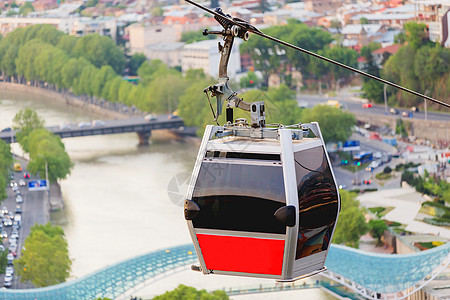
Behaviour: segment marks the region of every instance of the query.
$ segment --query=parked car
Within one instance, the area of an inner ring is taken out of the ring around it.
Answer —
[[[17,206],[15,212],[15,214],[21,214],[22,212],[22,210],[20,206]]]
[[[7,238],[8,236],[7,232],[3,230],[2,230],[0,234],[1,237],[3,238]]]
[[[3,129],[2,128],[1,132],[10,132],[13,130],[9,127],[7,127]]]
[[[370,103],[363,103],[362,108],[372,108],[372,104]]]
[[[12,235],[11,233],[10,238],[15,238],[15,239],[19,238],[19,235],[17,231],[16,232],[12,232]]]
[[[8,210],[5,206],[3,207],[2,208],[1,213],[4,214],[8,214]]]
[[[2,245],[0,245],[0,251],[5,251],[5,247]]]
[[[23,203],[23,199],[21,195],[16,195],[16,203]]]
[[[14,274],[14,267],[10,266],[8,266],[7,268],[6,266],[5,273],[6,274],[12,274],[10,275]]]
[[[24,172],[23,175],[24,179],[26,179],[30,178],[30,174],[28,172]]]
[[[8,264],[12,265],[14,258],[14,256],[10,253],[9,252],[7,256]]]
[[[24,180],[22,179],[20,179],[19,182],[19,186],[25,186],[26,184]]]

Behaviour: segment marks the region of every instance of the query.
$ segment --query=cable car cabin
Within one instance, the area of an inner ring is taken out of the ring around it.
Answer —
[[[222,274],[272,278],[282,281],[291,281],[317,273],[326,269],[324,266],[340,208],[339,194],[318,123],[302,124],[298,129],[284,128],[253,128],[241,126],[222,127],[209,125],[206,129],[198,155],[185,204],[185,217],[201,266],[192,268],[201,271],[205,274]],[[314,137],[303,137],[312,132],[316,133]]]

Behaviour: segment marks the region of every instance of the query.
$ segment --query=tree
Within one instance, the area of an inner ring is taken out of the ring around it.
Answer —
[[[8,179],[10,169],[13,162],[13,158],[12,158],[10,145],[5,142],[2,140],[0,140],[0,202],[5,199],[7,198],[7,192],[6,190]]]
[[[70,172],[73,167],[73,164],[70,159],[60,138],[52,133],[41,127],[40,129],[36,129],[31,132],[28,138],[28,144],[30,156],[30,160],[28,166],[29,171],[34,174],[39,173],[40,177],[45,177],[46,173],[45,166],[47,162],[48,176],[50,183],[55,182],[59,179],[64,179]]]
[[[205,290],[197,290],[193,287],[190,287],[180,284],[175,290],[167,292],[161,295],[154,297],[153,300],[159,300],[186,299],[190,299],[213,300],[225,300],[229,299],[228,295],[223,291],[219,290],[209,293]]]
[[[145,54],[141,53],[136,53],[132,55],[128,63],[129,75],[137,75],[138,70],[141,65],[146,61],[146,57]]]
[[[25,2],[19,9],[19,14],[25,16],[27,16],[30,12],[34,11],[34,7],[32,6],[31,2]]]
[[[24,247],[21,258],[14,261],[16,271],[20,277],[20,282],[30,282],[37,287],[44,287],[64,282],[69,277],[70,273],[71,261],[68,254],[68,246],[63,233],[62,229],[48,223],[42,228],[43,225],[36,225],[32,227],[29,235],[25,240]]]
[[[363,79],[363,86],[364,96],[370,100],[379,103],[383,102],[384,98],[383,89],[383,84],[378,81],[368,78],[364,76]],[[376,43],[371,43],[368,45],[363,47],[361,51],[362,56],[366,59],[366,66],[363,71],[375,76],[380,77],[380,69],[376,63],[373,56],[372,52],[380,48],[380,45]]]
[[[180,41],[189,44],[196,42],[198,42],[204,40],[212,39],[216,39],[216,36],[212,34],[206,36],[202,34],[202,32],[198,30],[193,30],[195,31],[188,31],[182,32]]]
[[[343,111],[339,108],[333,107],[326,105],[317,105],[310,109],[305,109],[302,114],[302,123],[314,122],[318,122],[320,126],[323,137],[326,142],[332,142],[345,141],[351,136],[353,127],[357,123],[354,115],[348,112]]]
[[[388,228],[384,220],[370,220],[368,224],[370,229],[370,235],[375,238],[377,239],[377,245],[378,245],[382,244],[381,239],[384,233]]]
[[[246,76],[240,78],[240,86],[243,88],[254,88],[259,86],[260,80],[254,72],[250,71],[249,71]]]
[[[350,192],[344,190],[340,190],[341,202],[341,210],[333,237],[333,242],[339,244],[343,243],[349,246],[353,247],[358,248],[359,242],[360,237],[366,233],[369,228],[365,220],[363,212],[359,207],[359,202],[356,198],[356,193]]]
[[[405,37],[405,39],[407,43],[411,48],[415,50],[428,43],[428,37],[426,24],[423,23],[407,22],[404,26],[406,32]]]
[[[29,152],[28,143],[28,137],[34,129],[43,128],[44,121],[33,109],[27,108],[18,112],[15,116],[13,120],[13,128],[20,131],[16,133],[16,138],[21,145],[25,152]]]

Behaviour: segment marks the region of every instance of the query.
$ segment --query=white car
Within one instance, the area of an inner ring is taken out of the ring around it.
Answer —
[[[22,196],[18,195],[16,195],[16,203],[23,203],[23,200]]]
[[[94,120],[92,123],[92,124],[94,127],[98,127],[105,126],[105,122],[101,120]]]
[[[88,128],[92,126],[90,122],[81,122],[78,124],[79,128]]]
[[[8,266],[7,268],[6,266],[5,274],[8,275],[8,274],[13,275],[14,273],[14,268],[12,266]]]

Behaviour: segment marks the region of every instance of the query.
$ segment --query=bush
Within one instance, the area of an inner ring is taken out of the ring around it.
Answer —
[[[404,171],[401,176],[401,181],[406,181],[409,185],[413,185],[414,183],[414,174],[412,172],[408,171]]]
[[[383,171],[383,173],[388,174],[392,172],[392,169],[388,166],[386,166]]]

